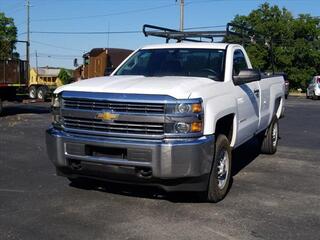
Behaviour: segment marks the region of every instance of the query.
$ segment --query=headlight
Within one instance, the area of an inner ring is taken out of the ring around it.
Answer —
[[[176,112],[177,111],[179,113],[187,113],[191,112],[191,105],[189,104],[182,103],[178,105],[177,106]]]
[[[181,133],[188,133],[190,130],[190,124],[181,122],[179,122],[175,124],[175,128],[176,132]]]
[[[195,103],[191,104],[185,103],[181,103],[177,105],[176,106],[175,112],[178,113],[182,114],[191,113],[198,113],[202,112],[202,107],[201,103]]]
[[[199,98],[195,99],[180,99],[174,103],[170,103],[166,105],[166,112],[167,118],[166,116],[165,132],[168,134],[173,134],[175,137],[177,134],[185,137],[192,136],[196,136],[200,135],[203,131],[203,122],[204,112],[202,104],[202,99]]]
[[[62,123],[60,113],[61,103],[61,99],[59,95],[54,94],[52,100],[52,106],[53,122],[53,126],[56,127],[61,127]]]
[[[181,122],[175,123],[174,127],[177,134],[178,133],[184,133],[182,134],[191,133],[197,133],[202,131],[203,130],[202,126],[203,126],[201,121],[194,121],[196,122],[189,123]]]
[[[60,108],[60,105],[61,103],[59,95],[53,95],[52,100],[52,108]]]

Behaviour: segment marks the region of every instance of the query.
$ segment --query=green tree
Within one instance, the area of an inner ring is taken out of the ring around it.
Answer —
[[[0,59],[6,59],[14,56],[15,42],[17,38],[17,28],[15,27],[13,19],[11,18],[6,17],[4,13],[0,12]]]
[[[319,38],[320,34],[318,26],[320,22],[318,18],[313,17],[309,15],[300,15],[296,20],[286,8],[281,9],[277,6],[271,6],[267,3],[263,3],[258,9],[254,10],[247,16],[238,15],[233,19],[232,23],[244,26],[253,30],[250,34],[255,38],[254,44],[245,42],[245,47],[252,61],[253,66],[264,71],[272,71],[272,61],[274,64],[274,70],[277,72],[287,72],[291,82],[291,87],[296,88],[305,88],[306,81],[310,79],[312,75],[316,75],[319,68],[320,50],[320,42]],[[240,43],[243,41],[238,37],[232,37],[232,40]],[[235,28],[235,32],[240,32],[240,29]]]
[[[60,68],[60,71],[58,75],[58,77],[61,81],[63,85],[71,83],[72,79],[71,75],[70,75],[69,71],[65,70],[67,69],[62,68],[61,70]]]

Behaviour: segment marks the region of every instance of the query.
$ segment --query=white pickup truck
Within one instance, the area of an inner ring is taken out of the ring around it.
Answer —
[[[224,198],[230,183],[231,173],[231,151],[255,136],[259,137],[261,144],[261,153],[274,154],[277,148],[279,127],[278,122],[283,110],[284,98],[284,81],[282,76],[262,76],[259,71],[253,70],[249,59],[243,47],[237,44],[219,43],[170,43],[143,47],[133,53],[108,77],[100,77],[81,81],[60,87],[54,92],[53,105],[53,123],[46,136],[48,155],[55,166],[58,174],[67,177],[73,182],[89,178],[134,184],[146,184],[160,187],[167,191],[203,191],[208,201],[216,202]]]

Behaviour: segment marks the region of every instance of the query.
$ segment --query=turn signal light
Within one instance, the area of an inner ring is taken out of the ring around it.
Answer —
[[[202,107],[200,103],[195,103],[197,104],[192,104],[192,112],[195,113],[200,113],[202,111]]]
[[[191,125],[191,132],[201,132],[202,130],[202,122],[193,122]]]

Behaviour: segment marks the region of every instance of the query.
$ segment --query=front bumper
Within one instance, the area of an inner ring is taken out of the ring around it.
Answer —
[[[206,190],[213,159],[214,147],[214,135],[204,136],[196,139],[154,140],[146,140],[97,137],[87,137],[78,135],[71,135],[62,131],[51,128],[49,128],[46,135],[47,151],[50,159],[57,168],[57,174],[69,177],[82,177],[145,185],[156,185],[168,191],[202,191]]]

